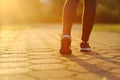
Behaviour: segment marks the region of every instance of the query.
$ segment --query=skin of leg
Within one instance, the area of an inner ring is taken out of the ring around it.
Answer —
[[[77,6],[79,2],[79,0],[66,0],[63,11],[63,21],[62,19],[63,23],[62,21],[63,25],[63,35],[70,35],[71,37],[71,31],[72,25],[74,21],[75,15],[76,17],[76,12]],[[65,38],[63,39],[62,37],[61,42],[61,46],[60,53],[63,54],[71,54],[72,52],[71,48],[70,50],[71,43],[71,39],[67,38]]]
[[[82,22],[82,28],[83,26],[82,31],[82,41],[88,41],[93,27],[95,17],[96,9],[96,0],[84,0],[84,8]]]
[[[62,21],[63,25],[63,36],[64,34],[71,35],[71,29],[74,21],[75,15],[76,17],[76,12],[77,6],[79,2],[79,0],[66,0],[63,11],[63,21],[62,19],[63,23]]]

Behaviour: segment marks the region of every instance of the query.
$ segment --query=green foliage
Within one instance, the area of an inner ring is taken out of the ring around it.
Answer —
[[[97,5],[96,18],[96,22],[99,23],[120,23],[120,5],[119,7],[120,0],[97,0]],[[53,2],[51,14],[54,14],[55,11],[56,19],[58,21],[60,21],[61,17],[60,19],[62,11],[62,10],[65,0],[50,0]],[[82,15],[83,1],[84,0],[81,0],[81,1],[78,7],[76,20],[74,21],[78,22],[81,22]],[[51,18],[52,20],[52,15]],[[54,18],[55,20],[55,15]]]
[[[13,18],[12,20],[16,21],[21,22],[26,22],[24,23],[28,22],[31,23],[36,22],[36,23],[40,22],[44,23],[42,22],[61,22],[62,18],[62,14],[63,8],[65,1],[66,0],[48,0],[48,2],[40,2],[40,0],[15,0],[18,5],[17,6],[19,10],[15,11],[13,15],[13,13],[14,12],[9,12],[9,14],[10,18],[14,17]],[[95,0],[97,1],[97,5],[96,20],[97,23],[120,23],[120,0]],[[83,0],[80,0],[80,2],[78,6],[76,19],[75,21],[80,23],[81,21],[82,16]],[[16,6],[12,9],[14,10],[16,7]],[[14,16],[14,14],[15,14],[17,15]],[[7,8],[10,9],[12,8]],[[12,10],[7,10],[10,11]],[[11,4],[10,2],[9,4]],[[15,20],[14,19],[15,16]],[[2,10],[2,7],[1,8]]]
[[[97,10],[96,17],[96,21],[100,23],[120,23],[120,15],[119,17],[120,13],[120,5],[119,7],[120,0],[110,0],[112,1],[108,0],[97,0]]]
[[[107,32],[105,31],[110,32],[115,32],[120,33],[120,24],[95,24],[94,29],[93,27],[93,31],[102,32],[100,31],[105,32],[103,31]]]

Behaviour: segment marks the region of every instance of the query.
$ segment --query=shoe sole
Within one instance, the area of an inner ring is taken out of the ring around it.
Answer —
[[[81,48],[80,51],[83,52],[90,52],[92,50],[89,48]]]
[[[71,49],[66,50],[68,49],[64,50],[66,49],[62,50],[64,49],[60,49],[59,53],[60,51],[60,54],[65,55],[71,55],[72,51]]]

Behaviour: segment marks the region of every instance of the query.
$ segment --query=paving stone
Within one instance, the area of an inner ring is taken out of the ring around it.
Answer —
[[[4,54],[0,55],[2,58],[21,58],[26,57],[24,58],[28,57],[28,54],[21,54],[15,53],[17,54],[12,53],[14,54],[8,54],[2,53]]]
[[[0,75],[8,75],[6,77],[10,75],[22,74],[32,71],[30,69],[24,68],[4,68],[0,69]]]
[[[1,64],[0,69],[3,68],[3,69],[6,68],[15,68],[24,67],[28,67],[30,64],[27,62],[23,62],[25,61],[21,62],[6,62],[0,63]]]
[[[1,57],[0,62],[17,62],[18,60],[18,62],[22,61],[23,62],[29,60],[29,58],[25,57],[21,57],[23,58],[2,58]]]
[[[50,69],[63,69],[67,66],[63,64],[57,64],[59,63],[56,64],[35,64],[34,66],[34,64],[29,67],[29,69],[44,70],[47,69],[49,70]]]
[[[62,60],[56,59],[32,59],[34,60],[30,60],[29,62],[35,64],[48,64],[46,63],[51,64],[58,63],[62,62]]]
[[[104,80],[102,79],[106,76],[102,76],[102,77],[98,75],[91,72],[92,73],[80,73],[74,78],[76,79],[80,80],[78,79],[83,80],[93,80],[95,79],[100,80]]]
[[[120,41],[120,35],[119,33],[109,32],[93,32],[93,34],[91,37],[90,43],[91,43],[93,51],[89,53],[83,53],[79,51],[79,45],[80,35],[79,37],[80,32],[77,27],[73,32],[72,36],[72,45],[73,55],[65,56],[59,54],[60,43],[60,39],[61,33],[58,31],[62,28],[58,27],[54,27],[56,26],[55,24],[53,28],[47,26],[45,27],[39,27],[19,30],[2,30],[2,34],[0,37],[1,38],[0,43],[0,80],[22,80],[20,79],[29,80],[120,80],[120,53]],[[47,32],[46,29],[50,29]],[[104,41],[105,39],[106,43]]]
[[[14,74],[10,73],[12,74],[6,75],[4,75],[0,76],[0,80],[19,80],[23,79],[26,80],[35,80],[37,79],[31,76],[24,75]]]
[[[50,79],[50,80],[54,79],[63,80],[61,79],[65,80],[66,79],[69,80],[66,78],[69,78],[71,80],[70,78],[74,77],[76,74],[76,73],[71,71],[67,71],[63,69],[62,70],[60,69],[58,70],[48,70],[36,71],[29,73],[29,75],[39,78],[40,80],[45,79],[46,80]],[[65,78],[65,79],[64,79],[64,78]]]
[[[118,74],[119,76],[120,72],[120,67],[118,68],[114,68],[110,70],[109,71],[109,72]]]

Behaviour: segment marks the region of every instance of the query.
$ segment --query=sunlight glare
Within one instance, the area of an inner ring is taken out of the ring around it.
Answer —
[[[45,3],[49,1],[50,0],[39,0],[40,2]]]

